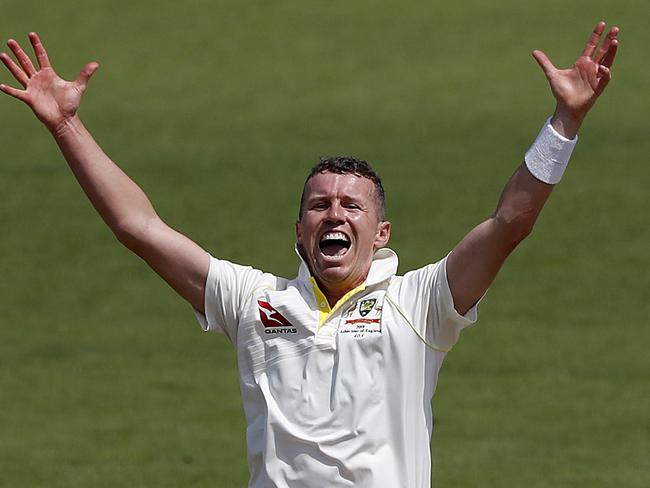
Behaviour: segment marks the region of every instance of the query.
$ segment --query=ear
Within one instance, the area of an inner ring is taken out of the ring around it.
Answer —
[[[302,235],[301,228],[301,222],[302,221],[298,220],[295,222],[295,226],[296,240],[298,244],[301,244],[301,233]]]
[[[378,225],[374,243],[374,248],[379,249],[385,247],[388,243],[390,238],[391,224],[389,221],[381,221]]]

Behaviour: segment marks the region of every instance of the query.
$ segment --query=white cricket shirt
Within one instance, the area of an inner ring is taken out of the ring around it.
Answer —
[[[255,488],[283,487],[428,488],[431,482],[430,440],[432,432],[431,402],[440,368],[447,351],[455,344],[462,329],[476,320],[476,306],[463,317],[455,311],[446,276],[446,259],[397,277],[398,257],[390,248],[376,251],[366,283],[345,296],[331,310],[303,261],[297,279],[289,280],[212,257],[206,285],[205,315],[196,313],[202,328],[225,333],[236,348],[242,397],[247,421],[248,462],[251,475],[249,486]]]

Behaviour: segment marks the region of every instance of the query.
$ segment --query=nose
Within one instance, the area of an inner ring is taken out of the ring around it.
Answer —
[[[339,202],[332,202],[328,209],[327,214],[327,221],[335,223],[343,222],[344,218],[344,209]]]

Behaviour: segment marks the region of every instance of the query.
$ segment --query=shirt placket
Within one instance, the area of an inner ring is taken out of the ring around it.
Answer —
[[[350,304],[355,303],[359,296],[363,292],[365,288],[361,288],[356,291],[345,298],[342,302],[338,302],[332,310],[323,297],[320,302],[316,293],[314,295],[317,301],[318,314],[325,313],[329,313],[321,325],[319,317],[319,325],[315,337],[316,345],[326,345],[336,349],[336,335],[340,324],[341,318],[345,312],[350,308]]]

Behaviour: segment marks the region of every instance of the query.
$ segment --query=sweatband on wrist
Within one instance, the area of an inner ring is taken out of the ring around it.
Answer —
[[[572,141],[558,133],[552,126],[549,117],[538,135],[535,141],[525,155],[525,160],[527,167],[534,177],[543,182],[550,184],[557,184],[561,179],[578,139],[577,135]]]

